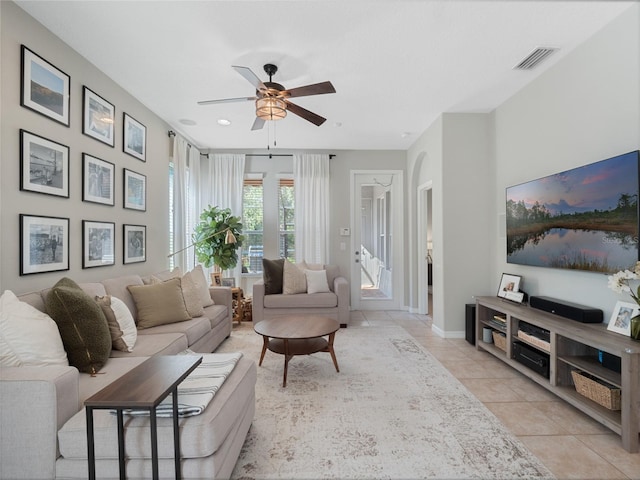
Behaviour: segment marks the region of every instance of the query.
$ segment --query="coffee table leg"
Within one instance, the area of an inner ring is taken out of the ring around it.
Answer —
[[[284,356],[285,360],[284,365],[283,386],[283,388],[286,387],[287,374],[288,368],[288,364],[291,357],[291,355],[289,355],[289,344],[288,339],[283,339],[284,345]]]
[[[260,366],[262,365],[263,359],[265,355],[267,348],[269,340],[270,339],[266,336],[263,336],[263,346],[260,358],[259,365]]]
[[[339,373],[339,369],[336,356],[334,350],[333,346],[335,334],[335,332],[329,335],[328,345],[328,349],[333,361],[335,367],[337,372]]]

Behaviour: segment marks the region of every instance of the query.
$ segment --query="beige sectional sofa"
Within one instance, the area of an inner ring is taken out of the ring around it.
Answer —
[[[208,287],[213,304],[204,308],[204,315],[186,320],[138,330],[136,342],[131,352],[112,350],[109,358],[97,374],[80,373],[76,367],[61,365],[0,367],[0,479],[78,479],[87,477],[86,418],[83,401],[153,355],[174,355],[189,349],[195,352],[210,353],[231,333],[232,297],[230,287]],[[256,367],[254,362],[242,357],[202,414],[180,419],[183,479],[228,478],[234,467],[255,412]],[[145,479],[151,477],[151,457],[148,417],[132,417],[125,420],[125,443],[128,479]],[[96,454],[96,469],[98,478],[118,478],[116,417],[107,410],[94,411]],[[90,297],[110,295],[123,301],[138,322],[136,304],[127,286],[144,285],[146,280],[136,274],[79,285]],[[171,418],[158,418],[161,478],[173,478],[173,439]],[[21,295],[17,298],[44,312],[48,290]]]
[[[335,265],[305,264],[293,268],[299,268],[305,272],[309,270],[326,272],[328,291],[309,293],[306,287],[301,284],[298,288],[286,286],[290,278],[289,273],[299,276],[298,272],[292,271],[289,264],[283,263],[285,271],[281,272],[269,266],[268,260],[263,265],[265,273],[264,279],[253,285],[252,316],[254,324],[262,320],[279,316],[299,314],[328,316],[337,320],[341,327],[347,327],[349,319],[350,288],[347,279],[340,274],[339,267]],[[278,285],[279,275],[283,276],[282,281]]]

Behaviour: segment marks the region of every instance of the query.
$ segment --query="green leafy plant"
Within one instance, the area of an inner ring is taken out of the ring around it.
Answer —
[[[232,215],[230,209],[221,209],[217,207],[208,206],[200,215],[200,221],[196,227],[192,239],[194,244],[197,259],[207,267],[214,265],[225,271],[236,266],[238,261],[238,250],[242,245],[245,238],[242,234],[242,224],[239,218]]]

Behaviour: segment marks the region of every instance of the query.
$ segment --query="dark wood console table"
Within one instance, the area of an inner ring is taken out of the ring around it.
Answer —
[[[190,355],[166,356],[157,355],[150,358],[85,401],[87,426],[89,480],[96,480],[93,420],[93,410],[100,409],[116,410],[117,418],[120,479],[126,479],[126,469],[124,441],[123,409],[149,410],[152,457],[153,480],[159,479],[156,407],[171,393],[173,393],[173,416],[175,473],[176,479],[181,479],[177,386],[202,362],[202,357]]]

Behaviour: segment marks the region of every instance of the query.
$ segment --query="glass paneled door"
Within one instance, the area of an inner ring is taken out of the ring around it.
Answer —
[[[353,309],[398,309],[402,305],[403,291],[402,266],[403,262],[402,239],[403,211],[402,188],[403,180],[402,171],[352,171],[352,217],[351,222],[352,240],[351,300]]]

